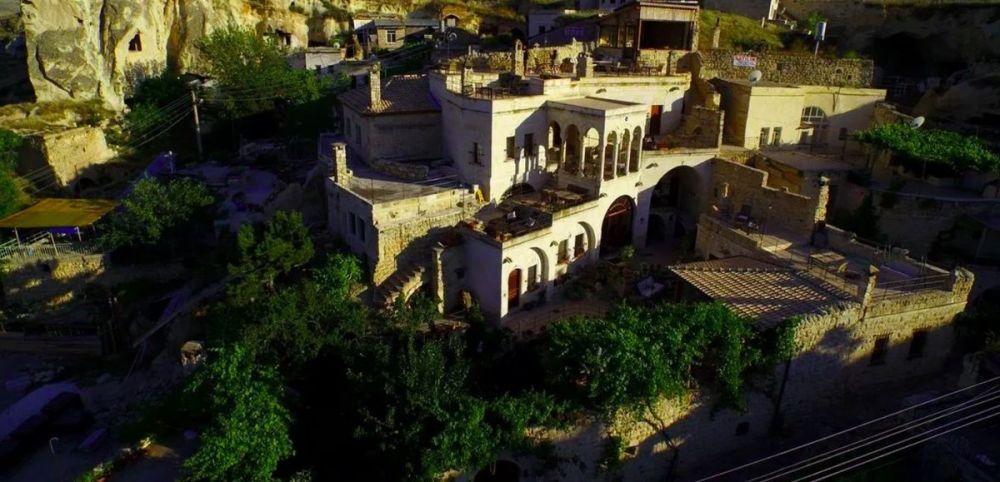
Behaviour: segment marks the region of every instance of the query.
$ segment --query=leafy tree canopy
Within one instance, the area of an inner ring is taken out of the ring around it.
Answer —
[[[666,304],[648,308],[619,306],[605,319],[570,320],[553,325],[548,332],[547,350],[550,384],[584,405],[595,409],[610,418],[621,411],[642,411],[663,397],[677,397],[687,392],[694,367],[707,368],[713,373],[720,406],[742,409],[745,381],[752,371],[764,368],[766,360],[762,353],[760,336],[750,321],[736,315],[723,305],[714,303],[691,305]]]
[[[283,404],[284,392],[275,368],[259,364],[240,343],[213,351],[205,367],[198,371],[186,389],[196,402],[203,404],[212,421],[201,437],[201,444],[197,451],[183,464],[188,478],[196,480],[219,481],[231,481],[235,480],[269,482],[279,462],[293,453],[289,432],[290,414]]]
[[[234,278],[229,290],[231,300],[238,305],[245,305],[251,303],[265,293],[273,291],[275,281],[278,277],[306,264],[312,259],[314,252],[313,244],[300,212],[292,212],[278,211],[263,229],[263,233],[259,236],[255,227],[248,225],[241,226],[237,239],[239,262],[229,266],[230,275]]]
[[[230,116],[239,117],[274,109],[281,100],[294,105],[316,100],[327,92],[329,81],[319,78],[311,71],[294,69],[286,62],[284,49],[271,37],[263,37],[251,29],[231,28],[217,30],[202,41],[200,48],[207,72],[219,83],[218,87],[209,99],[220,102]]]
[[[149,246],[159,243],[165,236],[192,218],[199,212],[214,204],[214,197],[202,183],[188,179],[177,179],[166,182],[153,178],[146,178],[135,183],[119,209],[111,214],[100,238],[100,243],[111,249],[143,245]]]
[[[853,133],[855,140],[888,150],[908,161],[926,162],[944,165],[958,172],[972,170],[987,173],[1000,173],[1000,155],[990,150],[984,141],[974,136],[966,136],[958,133],[936,129],[914,129],[903,123],[892,123]]]
[[[18,151],[23,144],[23,138],[10,130],[0,129],[0,217],[4,217],[20,209],[23,205],[26,197],[13,177],[16,166]]]

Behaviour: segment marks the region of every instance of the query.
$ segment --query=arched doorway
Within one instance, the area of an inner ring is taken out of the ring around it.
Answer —
[[[474,482],[520,482],[520,467],[514,462],[505,460],[501,460],[479,471],[474,478]]]
[[[588,129],[584,138],[584,176],[590,178],[597,178],[599,172],[600,154],[600,145],[601,137],[595,128]]]
[[[615,132],[611,132],[607,137],[604,152],[604,180],[609,180],[615,177],[614,171],[616,159],[615,150],[617,142],[617,135]]]
[[[634,204],[630,196],[621,196],[612,203],[605,216],[602,226],[601,255],[606,255],[615,253],[632,242],[632,228],[634,212]]]
[[[560,126],[557,122],[553,121],[549,126],[547,139],[546,164],[549,165],[558,164],[560,160],[562,145],[562,134]]]
[[[509,273],[508,280],[507,292],[508,312],[519,306],[520,302],[520,297],[522,273],[520,268],[516,268]]]
[[[670,170],[659,180],[653,191],[650,203],[650,222],[647,232],[647,244],[665,243],[674,244],[694,233],[700,212],[701,200],[701,183],[700,176],[694,168],[687,166],[681,166]]]
[[[576,125],[572,124],[567,127],[565,136],[566,142],[565,162],[563,168],[567,172],[571,174],[578,174],[579,168],[581,143],[581,138],[579,130]]]

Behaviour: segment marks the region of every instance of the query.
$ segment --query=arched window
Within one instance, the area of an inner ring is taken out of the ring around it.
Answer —
[[[827,115],[821,108],[814,106],[810,106],[803,109],[801,119],[801,123],[804,125],[811,125],[815,126],[822,125],[826,125],[827,121]]]

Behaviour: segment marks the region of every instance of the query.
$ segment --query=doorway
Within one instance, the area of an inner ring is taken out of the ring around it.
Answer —
[[[608,210],[603,222],[602,229],[601,254],[606,255],[616,253],[622,248],[632,243],[632,230],[634,207],[633,203],[630,197],[626,196],[621,196],[612,203]]]
[[[521,269],[517,268],[510,272],[508,279],[508,312],[519,306],[520,293],[522,274]]]
[[[654,137],[660,134],[662,113],[663,113],[663,105],[652,105],[650,108],[650,126],[648,132],[650,137]]]

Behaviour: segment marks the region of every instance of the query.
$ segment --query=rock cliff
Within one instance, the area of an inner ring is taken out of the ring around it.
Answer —
[[[28,57],[28,70],[38,101],[102,99],[111,108],[122,109],[124,97],[137,80],[171,66],[183,72],[198,72],[198,40],[215,29],[230,26],[250,27],[260,32],[277,35],[292,48],[307,46],[310,40],[325,41],[346,28],[349,12],[358,7],[368,8],[365,3],[350,5],[345,0],[22,0],[21,8],[24,20]]]

